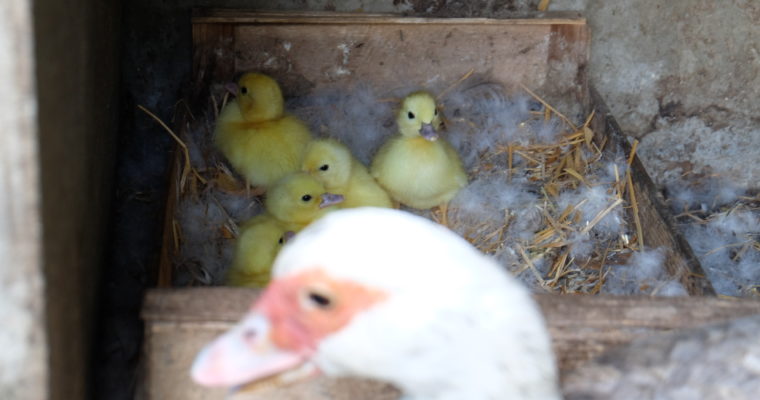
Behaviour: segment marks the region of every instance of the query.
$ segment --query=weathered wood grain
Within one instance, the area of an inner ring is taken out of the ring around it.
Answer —
[[[425,24],[454,25],[458,24],[467,25],[471,24],[488,25],[535,25],[556,24],[566,24],[585,25],[586,21],[579,12],[556,12],[534,13],[523,16],[517,15],[513,18],[505,19],[481,18],[434,18],[405,16],[389,13],[348,13],[321,11],[253,11],[230,9],[208,9],[201,8],[193,10],[193,23],[206,24],[230,23],[241,24],[337,24],[374,24],[378,25],[389,24],[412,24],[416,25]]]
[[[683,297],[679,298],[548,295],[542,294],[534,296],[545,315],[561,370],[566,371],[612,348],[643,336],[725,321],[749,315],[760,314],[760,301],[745,299],[730,300],[713,297]],[[203,345],[232,326],[246,311],[259,294],[259,290],[232,288],[199,288],[193,289],[155,290],[148,292],[143,309],[143,317],[146,321],[147,391],[152,399],[222,399],[225,391],[200,388],[191,382],[188,373],[192,360]],[[349,399],[359,386],[368,399],[380,399],[395,398],[396,391],[384,384],[350,380],[338,381],[322,378],[284,388],[263,387],[239,397],[252,400],[274,395],[282,399]]]

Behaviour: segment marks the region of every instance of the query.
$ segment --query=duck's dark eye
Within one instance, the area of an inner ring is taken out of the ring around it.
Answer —
[[[241,86],[240,90],[241,94],[246,95],[248,91],[246,87],[245,86]]]
[[[311,290],[308,294],[308,300],[314,305],[319,308],[324,309],[329,309],[332,305],[332,299],[326,295]]]
[[[283,244],[284,242],[284,241],[283,237],[280,237],[278,242],[279,244]]]
[[[438,115],[438,111],[436,108],[434,111],[434,115],[438,116],[436,115]]]
[[[308,194],[304,195],[303,195],[301,199],[303,200],[301,201],[307,202],[311,200],[312,198],[312,196]]]
[[[321,171],[327,171],[329,169],[329,165],[327,164],[325,164],[323,165],[319,168]]]
[[[408,113],[408,117],[409,119],[413,119],[415,118],[415,114],[413,112],[409,111]]]

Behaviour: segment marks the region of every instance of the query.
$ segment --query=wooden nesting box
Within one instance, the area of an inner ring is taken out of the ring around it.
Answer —
[[[579,116],[595,111],[591,126],[596,141],[629,154],[631,148],[599,95],[589,86],[586,72],[589,55],[589,31],[584,19],[573,14],[543,15],[527,19],[434,19],[362,14],[293,14],[228,11],[202,11],[194,13],[193,24],[195,82],[191,108],[205,103],[210,85],[232,80],[239,71],[258,70],[270,74],[281,83],[286,97],[304,95],[324,87],[349,89],[360,80],[375,87],[424,86],[442,82],[455,82],[471,70],[509,87],[523,85],[541,93],[545,100]],[[172,195],[167,204],[167,228],[165,232],[160,283],[164,288],[149,292],[142,313],[146,321],[145,376],[141,394],[150,399],[203,399],[222,398],[225,392],[202,389],[190,381],[188,371],[195,354],[202,345],[231,325],[256,297],[258,291],[222,288],[170,289],[171,249],[175,240],[170,222],[176,200]],[[625,343],[637,335],[689,326],[760,312],[757,303],[704,298],[631,298],[538,296],[548,321],[563,370],[592,357],[612,345]],[[631,174],[646,247],[668,249],[665,264],[670,275],[678,279],[693,297],[715,294],[685,240],[673,228],[673,221],[661,197],[637,157],[633,159]],[[335,382],[323,379],[274,393],[267,389],[260,395],[272,398],[333,399],[352,398],[352,394],[361,393],[362,398],[394,398],[395,392],[383,385],[352,381]]]

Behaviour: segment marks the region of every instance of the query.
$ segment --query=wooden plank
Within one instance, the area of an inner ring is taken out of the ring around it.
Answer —
[[[227,9],[193,9],[193,22],[201,24],[296,24],[342,24],[383,25],[387,24],[404,25],[410,24],[419,25],[468,25],[472,24],[483,25],[534,25],[557,24],[585,25],[587,20],[578,12],[558,12],[532,13],[528,15],[517,14],[514,18],[499,19],[489,18],[436,18],[405,16],[389,13],[351,13],[308,11],[254,11]]]
[[[262,290],[255,289],[224,287],[210,287],[204,288],[151,289],[147,291],[140,316],[147,322],[159,321],[170,322],[202,322],[206,321],[227,322],[236,322],[257,297]]]
[[[563,295],[535,294],[534,298],[538,301],[551,327],[569,330],[574,327],[589,327],[594,330],[627,329],[637,332],[644,330],[670,330],[696,326],[760,313],[760,301],[753,299],[727,299],[709,296],[699,297],[646,297]],[[183,323],[211,323],[216,326],[220,323],[227,326],[237,321],[262,292],[258,289],[219,287],[202,287],[204,288],[154,289],[147,291],[141,315],[146,322]],[[557,337],[577,337],[577,332],[559,332]]]
[[[547,99],[560,98],[559,94],[571,90],[576,94],[585,94],[585,88],[578,88],[576,82],[586,83],[584,79],[567,78],[567,63],[549,63],[560,58],[582,65],[575,69],[585,77],[585,68],[588,58],[588,30],[584,19],[575,14],[562,14],[560,18],[536,19],[536,14],[520,19],[418,18],[337,13],[274,13],[227,10],[195,10],[193,24],[196,74],[205,79],[196,81],[202,86],[228,81],[237,73],[248,70],[258,70],[270,74],[280,82],[286,97],[303,95],[322,87],[350,89],[358,83],[386,89],[423,87],[433,90],[439,90],[471,71],[481,78],[501,82],[515,90],[518,83],[540,91]],[[214,69],[207,64],[222,65],[234,66],[234,71]]]
[[[538,294],[534,295],[546,317],[561,370],[567,371],[613,347],[624,344],[642,336],[720,322],[746,316],[760,314],[760,301],[748,299],[729,300],[712,297],[655,298],[651,297],[566,296]],[[142,314],[146,322],[147,368],[149,398],[193,400],[224,398],[224,391],[199,388],[190,381],[187,372],[196,353],[203,345],[233,325],[250,306],[261,292],[257,290],[234,288],[192,288],[194,289],[152,290],[147,293]],[[259,388],[255,393],[241,396],[247,399],[264,399],[271,395],[281,399],[351,399],[345,393],[353,393],[358,385],[374,395],[368,398],[388,399],[395,392],[386,385],[348,380],[338,382],[324,378],[286,388]]]
[[[589,61],[590,47],[590,34],[588,29],[585,25],[562,24],[551,25],[550,42],[546,61],[547,71],[547,81],[543,87],[534,87],[540,91],[542,98],[550,104],[569,116],[578,115],[587,115],[590,111],[590,100],[588,94],[589,81],[587,67]]]
[[[234,26],[230,24],[192,24],[193,55],[193,86],[194,90],[191,96],[190,106],[194,109],[200,109],[205,106],[208,99],[209,88],[212,84],[233,81],[234,75]]]
[[[666,204],[663,196],[647,173],[638,156],[635,156],[631,168],[634,189],[639,206],[640,217],[644,235],[644,244],[650,248],[663,248],[667,250],[665,265],[670,275],[678,279],[690,295],[716,295],[715,291],[705,274],[699,262],[686,240],[676,227],[675,221]],[[594,119],[593,129],[597,135],[604,134],[608,139],[608,145],[613,149],[620,149],[625,156],[631,153],[631,146],[626,139],[620,127],[612,116],[603,100],[597,91],[591,86],[589,95],[599,117]],[[597,141],[602,137],[596,137]]]
[[[551,79],[546,61],[551,37],[551,25],[510,26],[508,30],[500,26],[458,25],[353,25],[238,25],[235,30],[235,67],[236,71],[261,70],[275,77],[282,85],[287,96],[302,96],[325,87],[350,90],[357,83],[389,91],[421,87],[441,90],[471,71],[514,88],[519,83],[534,87],[541,87]]]

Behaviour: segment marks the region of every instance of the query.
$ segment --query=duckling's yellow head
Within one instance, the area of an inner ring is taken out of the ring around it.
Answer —
[[[322,183],[327,190],[334,190],[346,186],[350,178],[352,160],[350,151],[345,145],[333,139],[322,139],[312,141],[308,146],[302,164],[302,170],[310,174]]]
[[[419,135],[430,141],[434,141],[438,139],[438,132],[442,126],[442,121],[440,113],[436,106],[434,97],[429,93],[422,91],[418,91],[409,95],[403,100],[402,105],[397,117],[397,122],[400,132],[403,136],[412,137]]]
[[[264,121],[278,118],[282,116],[284,108],[283,96],[280,88],[277,82],[272,78],[266,75],[258,73],[246,73],[238,80],[237,96],[237,100],[243,116],[247,121],[254,122]]]
[[[330,206],[343,202],[343,196],[327,193],[322,183],[307,173],[300,172],[287,175],[281,179],[268,191],[264,206],[273,216],[282,221],[290,223],[307,224],[321,216]]]

